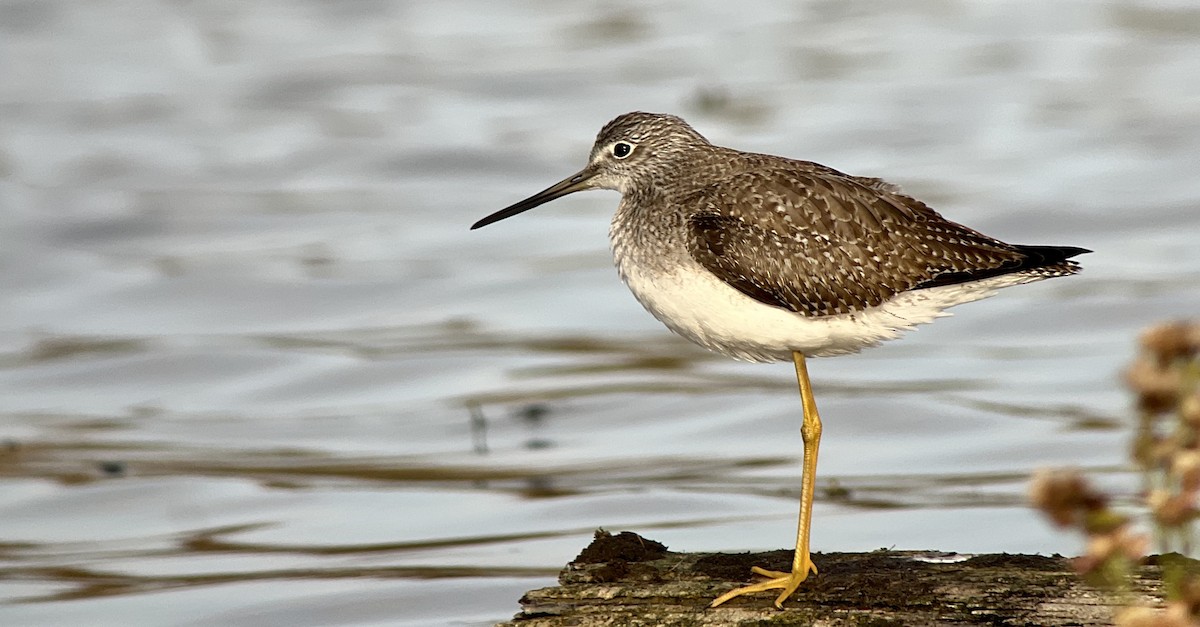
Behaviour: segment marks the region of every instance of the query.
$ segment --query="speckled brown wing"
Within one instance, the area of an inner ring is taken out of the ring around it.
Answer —
[[[812,317],[851,313],[875,306],[904,291],[998,275],[1028,267],[1031,257],[1018,246],[1010,245],[945,219],[916,199],[900,194],[892,187],[820,168],[759,169],[741,173],[704,189],[685,200],[695,211],[689,215],[689,250],[692,257],[720,279],[756,300]]]

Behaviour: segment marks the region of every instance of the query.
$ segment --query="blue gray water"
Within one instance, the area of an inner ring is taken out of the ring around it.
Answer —
[[[612,271],[605,237],[615,193],[577,195],[476,233],[468,224],[577,170],[601,124],[631,109],[677,112],[717,143],[818,161],[854,173],[888,178],[955,219],[1012,242],[1092,247],[1081,276],[1011,289],[870,353],[810,363],[825,426],[813,539],[816,550],[918,549],[1075,553],[1079,540],[1053,531],[1023,504],[1027,474],[1044,465],[1078,465],[1125,494],[1137,484],[1124,467],[1129,401],[1117,378],[1145,324],[1200,312],[1200,11],[1190,2],[773,2],[751,8],[724,3],[378,2],[76,2],[0,1],[0,507],[0,623],[8,625],[477,625],[510,617],[523,590],[548,584],[598,527],[635,530],[679,550],[751,550],[791,546],[798,490],[799,406],[789,365],[744,365],[707,354],[672,336],[638,306]]]

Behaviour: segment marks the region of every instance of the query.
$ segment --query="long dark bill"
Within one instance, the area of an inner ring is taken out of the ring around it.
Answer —
[[[589,167],[528,198],[481,219],[469,228],[473,230],[516,215],[563,196],[579,191],[589,189],[587,183],[595,174]]]

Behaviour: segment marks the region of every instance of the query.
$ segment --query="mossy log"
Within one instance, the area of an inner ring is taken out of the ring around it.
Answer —
[[[717,608],[707,607],[713,598],[748,581],[751,565],[777,570],[790,570],[791,550],[752,554],[674,553],[661,544],[627,531],[613,536],[601,530],[591,544],[561,572],[558,586],[530,591],[520,600],[523,611],[501,627],[606,627],[819,625],[824,626],[997,625],[1076,626],[1111,625],[1120,603],[1113,595],[1092,588],[1078,577],[1070,559],[1059,556],[992,554],[970,556],[928,552],[883,550],[867,553],[835,553],[813,554],[821,573],[810,577],[779,611],[773,605],[776,593],[766,592],[736,598]],[[1152,558],[1132,576],[1132,592],[1123,600],[1146,605],[1162,605],[1161,560]],[[1179,562],[1196,563],[1175,555]]]

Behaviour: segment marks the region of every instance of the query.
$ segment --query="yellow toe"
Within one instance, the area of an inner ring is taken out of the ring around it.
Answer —
[[[810,573],[817,574],[817,568],[811,561],[806,559],[799,569],[791,572],[773,571],[757,567],[751,569],[754,574],[767,578],[766,580],[729,591],[715,599],[709,607],[716,607],[736,597],[746,594],[777,589],[783,590],[774,603],[777,608],[782,609],[782,603],[806,580]]]

